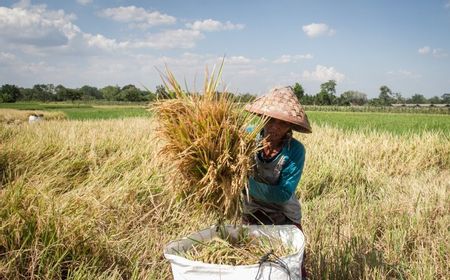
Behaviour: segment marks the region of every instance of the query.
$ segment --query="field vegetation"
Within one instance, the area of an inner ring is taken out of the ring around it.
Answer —
[[[362,131],[360,130],[386,132],[397,134],[412,134],[421,133],[426,131],[431,132],[443,132],[450,136],[450,115],[438,114],[422,114],[400,113],[363,112],[341,112],[333,111],[329,112],[325,111],[307,111],[309,119],[320,125],[329,125],[347,130]]]
[[[169,264],[163,258],[162,249],[169,241],[210,226],[217,221],[217,217],[174,197],[168,186],[171,177],[178,176],[169,166],[162,166],[157,152],[161,144],[155,138],[155,125],[152,117],[109,120],[71,121],[50,121],[33,124],[0,124],[0,279],[171,279]],[[424,130],[419,133],[396,134],[380,130],[341,129],[320,122],[318,118],[311,114],[314,132],[309,135],[294,135],[305,145],[307,152],[305,169],[297,193],[302,203],[303,223],[307,240],[307,268],[312,279],[449,279],[450,247],[450,142],[448,130]]]
[[[30,113],[30,111],[45,111],[47,114],[56,112],[63,115],[68,119],[73,120],[108,119],[112,119],[132,117],[140,117],[151,116],[147,109],[147,104],[144,105],[124,103],[105,103],[101,104],[93,103],[64,103],[58,102],[50,103],[28,102],[19,102],[17,103],[0,103],[0,115],[4,114],[4,109],[10,109],[26,111],[22,113]]]

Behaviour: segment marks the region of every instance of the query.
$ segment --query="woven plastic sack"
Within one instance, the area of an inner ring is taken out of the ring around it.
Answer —
[[[288,256],[279,256],[283,265],[281,265],[271,262],[263,262],[259,264],[234,266],[230,265],[221,265],[204,263],[199,261],[191,261],[179,255],[189,249],[197,241],[207,241],[217,236],[216,228],[212,227],[190,235],[182,239],[171,242],[164,248],[164,255],[166,259],[170,261],[174,280],[231,280],[249,279],[296,280],[301,279],[301,267],[304,249],[304,235],[295,225],[266,225],[260,226],[254,225],[246,226],[249,230],[249,234],[253,236],[267,236],[279,239],[285,244],[295,249],[295,253]],[[229,233],[233,236],[237,236],[237,229],[231,226],[227,226]]]

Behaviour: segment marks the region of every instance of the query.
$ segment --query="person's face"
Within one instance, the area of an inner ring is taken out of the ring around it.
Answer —
[[[271,118],[265,126],[264,129],[264,135],[266,138],[267,136],[269,141],[278,141],[282,140],[291,127],[290,123],[280,120],[273,118]]]

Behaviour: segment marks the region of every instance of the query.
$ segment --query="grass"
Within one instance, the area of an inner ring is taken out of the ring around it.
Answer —
[[[396,134],[412,134],[421,133],[427,131],[439,131],[450,135],[450,115],[426,114],[391,113],[376,113],[372,112],[368,113],[356,112],[334,112],[312,111],[308,111],[307,114],[310,120],[315,123],[321,125],[325,124],[335,127],[342,128],[346,130],[358,131],[363,130],[373,130],[381,132],[388,132]]]
[[[21,102],[17,103],[0,103],[0,109],[4,108],[20,110],[36,110],[52,112],[58,111],[64,113],[68,119],[73,120],[105,119],[115,119],[133,117],[146,117],[150,116],[150,113],[145,106],[139,105],[132,105],[128,104],[122,105],[95,105],[75,103],[48,103],[26,102]]]
[[[305,105],[304,107],[306,111],[322,111],[353,112],[367,112],[390,113],[398,113],[421,114],[450,114],[450,106],[440,107],[407,107],[379,106],[333,106]]]
[[[215,224],[217,217],[181,200],[174,200],[169,187],[170,178],[178,175],[173,169],[161,167],[158,152],[161,144],[156,141],[155,126],[150,118],[132,118],[120,120],[71,121],[57,121],[9,126],[0,124],[0,264],[0,279],[171,279],[170,266],[162,257],[163,246],[170,241]],[[307,243],[307,268],[312,279],[449,279],[450,239],[448,228],[450,217],[450,142],[446,133],[437,131],[425,131],[415,134],[396,134],[379,131],[366,131],[346,130],[326,125],[315,125],[311,135],[294,135],[306,146],[307,154],[302,180],[296,192],[302,203],[303,221]]]
[[[329,111],[317,111],[307,111],[309,119],[316,124],[323,125],[329,125],[347,130],[359,131],[362,130],[372,130],[397,134],[410,134],[421,133],[427,131],[439,131],[450,134],[450,114],[444,114],[397,113],[393,112],[351,112]],[[0,108],[8,108],[20,110],[37,110],[53,112],[63,112],[69,120],[110,119],[115,119],[131,117],[147,117],[151,115],[145,106],[139,105],[131,105],[127,103],[123,105],[118,105],[114,104],[106,105],[75,104],[69,103],[31,103],[0,103]]]

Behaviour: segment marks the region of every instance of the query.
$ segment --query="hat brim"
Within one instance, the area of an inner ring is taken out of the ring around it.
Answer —
[[[263,111],[253,107],[248,104],[245,106],[245,110],[251,113],[253,113],[262,117],[266,116],[269,117],[278,119],[289,123],[292,125],[292,129],[301,133],[312,133],[312,129],[309,123],[309,121],[305,113],[304,118],[302,122],[298,122],[298,121],[292,118],[290,118],[283,114],[276,112],[269,112]]]

